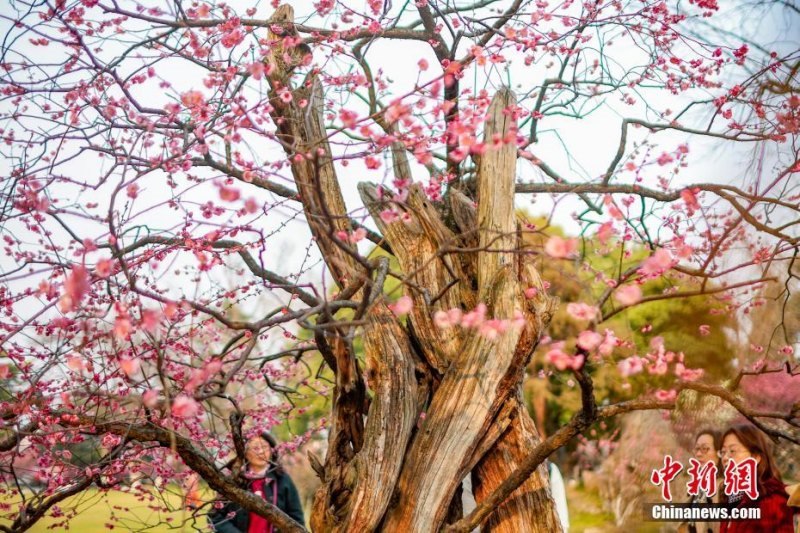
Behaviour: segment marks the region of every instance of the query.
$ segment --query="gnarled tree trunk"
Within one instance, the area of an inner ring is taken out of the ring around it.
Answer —
[[[500,90],[491,104],[484,134],[489,149],[481,156],[477,176],[477,210],[469,197],[457,190],[450,191],[448,210],[431,202],[417,185],[411,185],[407,200],[398,204],[369,183],[359,184],[360,195],[397,260],[405,278],[404,290],[414,303],[404,328],[386,307],[381,288],[388,264],[362,261],[353,246],[336,239],[336,231],[348,230],[345,204],[334,171],[323,124],[322,87],[315,76],[296,89],[292,103],[275,102],[273,115],[293,163],[292,170],[311,230],[340,290],[360,291],[368,306],[363,334],[371,400],[367,399],[365,384],[349,339],[330,316],[331,328],[316,331],[317,346],[337,376],[329,444],[324,463],[314,465],[323,483],[315,495],[311,523],[314,531],[437,531],[459,517],[461,480],[472,474],[475,498],[479,503],[511,473],[540,439],[521,399],[520,386],[526,364],[554,307],[534,267],[521,251],[513,201],[517,151],[514,97],[509,90]],[[482,525],[485,531],[558,531],[560,527],[549,492],[546,472],[541,467]],[[485,304],[488,318],[505,323],[492,337],[474,328],[438,328],[433,314],[452,309],[472,310],[479,304]],[[277,46],[272,56],[276,66],[270,80],[275,91],[288,84],[291,54]],[[410,178],[403,145],[393,146],[394,169],[399,179]],[[273,17],[291,34],[292,9],[283,5]],[[391,205],[409,216],[387,223],[378,214]],[[525,289],[536,287],[536,297],[526,298]]]

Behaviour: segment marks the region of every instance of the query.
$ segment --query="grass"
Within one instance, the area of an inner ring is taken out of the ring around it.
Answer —
[[[595,533],[616,533],[629,532],[631,528],[620,528],[615,525],[613,514],[603,509],[603,503],[597,491],[590,491],[580,487],[567,485],[567,499],[569,507],[570,533],[581,533],[589,531]],[[663,524],[652,522],[644,522],[636,525],[636,533],[659,533]]]
[[[204,517],[193,518],[190,512],[182,509],[182,496],[180,491],[173,487],[168,487],[162,494],[154,493],[144,497],[134,494],[118,491],[103,492],[94,488],[67,499],[58,506],[65,515],[75,515],[65,524],[65,517],[53,517],[51,513],[39,520],[29,531],[34,532],[56,531],[99,532],[112,529],[127,531],[172,532],[208,531],[208,526]],[[5,503],[10,503],[13,512],[19,504],[19,497],[15,500],[6,494],[0,498]],[[6,517],[9,512],[1,512],[0,517],[0,524],[11,525]]]
[[[570,532],[583,532],[588,529],[613,530],[614,526],[614,518],[612,513],[603,510],[601,499],[598,493],[588,491],[579,487],[567,485],[567,499],[569,507]]]

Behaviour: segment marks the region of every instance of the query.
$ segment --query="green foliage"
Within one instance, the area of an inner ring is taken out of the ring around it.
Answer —
[[[603,316],[611,316],[597,326],[597,332],[612,330],[618,338],[628,341],[625,345],[617,347],[611,357],[601,359],[594,357],[587,362],[593,377],[596,396],[601,403],[619,401],[661,388],[669,388],[675,377],[671,372],[664,376],[653,376],[646,371],[628,378],[621,377],[617,369],[617,362],[632,355],[646,355],[654,337],[663,337],[666,350],[684,354],[687,368],[704,368],[706,378],[716,380],[729,374],[735,351],[731,333],[736,326],[735,318],[728,312],[725,303],[706,295],[687,297],[666,298],[640,304],[617,313],[618,304],[611,296],[602,307]],[[604,245],[594,236],[583,236],[579,250],[581,256],[577,261],[553,260],[542,253],[545,241],[552,235],[564,236],[563,228],[548,225],[546,219],[526,217],[536,230],[523,236],[528,249],[541,254],[538,267],[542,276],[550,285],[549,293],[560,298],[560,305],[545,333],[555,341],[566,341],[566,350],[574,349],[578,334],[589,324],[577,321],[567,313],[567,303],[580,302],[594,305],[608,289],[607,279],[615,280],[649,256],[649,249],[627,243],[621,249],[619,240],[611,240]],[[568,372],[556,372],[543,358],[549,348],[542,345],[535,353],[524,388],[529,403],[535,397],[543,397],[545,402],[545,430],[548,435],[565,423],[581,406],[579,388]],[[699,285],[691,279],[671,275],[646,282],[641,287],[644,298],[697,291]],[[709,325],[709,335],[703,336],[699,330],[700,325]],[[714,288],[713,284],[706,284],[706,292]]]
[[[721,305],[708,296],[696,296],[645,303],[626,311],[625,319],[632,330],[637,331],[648,325],[653,326],[650,336],[657,335],[663,337],[667,348],[685,353],[687,366],[704,368],[709,377],[718,379],[729,375],[730,363],[734,356],[735,349],[729,332],[736,326],[736,321]],[[665,281],[653,281],[648,284],[647,294],[658,294],[668,287]],[[644,352],[647,348],[645,335],[634,335],[638,352]],[[699,331],[699,325],[706,325],[710,327],[708,335],[702,335]],[[694,290],[694,284],[685,283],[678,287],[682,290]]]

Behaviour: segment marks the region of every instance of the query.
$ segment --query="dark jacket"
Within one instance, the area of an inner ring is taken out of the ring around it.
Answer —
[[[719,533],[720,527],[720,522],[687,521],[681,524],[686,528],[683,531],[690,533]],[[722,503],[724,496],[719,488],[713,498],[702,492],[696,495],[689,495],[687,503],[704,505],[709,504]],[[717,478],[716,486],[721,487],[723,483],[722,478]],[[683,530],[679,526],[679,531]]]
[[[277,507],[301,525],[304,525],[304,515],[298,492],[289,475],[280,470],[267,473],[268,487],[272,487],[272,483],[277,483]],[[247,533],[250,520],[250,512],[229,501],[222,509],[211,511],[208,517],[212,530],[221,533]],[[265,492],[264,498],[272,504],[273,490],[268,488]],[[277,527],[274,532],[279,533]],[[232,517],[228,516],[233,513]]]
[[[756,505],[761,509],[761,520],[727,521],[722,523],[720,533],[793,533],[793,510],[787,505],[788,499],[788,494],[783,483],[776,479],[772,478],[765,481],[759,488],[759,498],[754,502],[745,496],[736,506],[741,507]]]

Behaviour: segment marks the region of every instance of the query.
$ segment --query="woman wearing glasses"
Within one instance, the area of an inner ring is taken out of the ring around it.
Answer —
[[[269,433],[265,432],[248,439],[245,446],[245,458],[247,462],[247,468],[244,474],[246,484],[251,491],[276,506],[300,524],[304,524],[303,512],[298,493],[290,477],[279,465],[275,439]],[[254,513],[249,512],[229,502],[224,508],[210,512],[208,518],[213,530],[219,533],[279,533],[277,529],[266,519]]]
[[[793,523],[792,512],[788,506],[788,496],[764,434],[754,426],[747,424],[739,424],[731,427],[724,433],[720,457],[725,468],[732,459],[737,465],[750,458],[756,461],[756,484],[759,496],[753,500],[744,490],[727,496],[727,502],[731,508],[739,508],[757,506],[760,510],[759,520],[735,521],[726,521],[722,523],[720,533],[759,533],[763,532],[780,533],[793,533]]]
[[[719,467],[718,456],[722,440],[721,432],[708,428],[699,431],[696,436],[693,452],[694,457],[702,466],[710,461],[717,463],[717,469],[718,475],[717,487],[721,487],[721,474],[722,470]],[[688,522],[682,524],[679,528],[679,533],[718,533],[721,525],[717,522]],[[719,489],[714,497],[710,496],[700,488],[698,494],[690,496],[687,503],[698,504],[709,504],[718,502]]]

